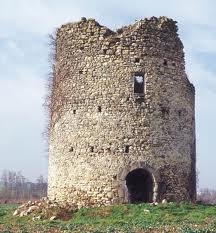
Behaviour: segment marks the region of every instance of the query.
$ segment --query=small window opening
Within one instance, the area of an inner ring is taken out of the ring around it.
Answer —
[[[73,147],[70,147],[69,152],[73,152],[74,151]]]
[[[81,70],[80,69],[79,74],[83,74],[83,71]]]
[[[141,75],[135,75],[134,78],[134,93],[136,94],[143,95],[144,93],[144,77]]]
[[[94,152],[94,147],[92,145],[90,148],[90,152]]]
[[[175,68],[176,64],[175,62],[174,62],[172,62],[172,66],[174,66]]]
[[[114,174],[113,179],[116,180],[117,178],[116,174],[115,176]]]
[[[82,46],[81,45],[80,50],[84,50],[84,47]]]
[[[90,35],[93,36],[94,34],[94,32],[90,32]]]
[[[125,148],[125,153],[129,153],[129,145],[126,145]]]
[[[76,114],[76,110],[73,110],[73,114]]]
[[[107,53],[107,49],[103,49],[103,54],[105,55]]]
[[[139,63],[140,62],[140,58],[135,58],[135,63]]]
[[[178,116],[181,117],[182,115],[182,111],[180,110],[178,110]]]
[[[98,106],[98,112],[101,112],[102,111],[101,106]]]
[[[169,114],[169,108],[167,107],[161,107],[162,118],[163,116],[164,118],[168,116]]]
[[[163,63],[166,67],[168,64],[168,63],[166,59],[165,58]]]

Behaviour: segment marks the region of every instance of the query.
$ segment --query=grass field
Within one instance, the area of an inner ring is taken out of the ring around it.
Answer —
[[[124,233],[141,233],[146,232],[150,233],[157,232],[201,233],[216,232],[216,206],[199,205],[195,205],[183,203],[178,204],[176,203],[171,203],[167,204],[160,204],[157,206],[152,206],[148,204],[140,204],[136,205],[132,204],[124,205],[118,205],[110,207],[102,207],[87,209],[88,208],[83,208],[76,212],[71,214],[71,218],[67,221],[57,220],[52,221],[48,220],[31,221],[33,216],[21,217],[15,217],[11,215],[16,207],[15,205],[0,205],[0,232],[6,233],[10,233],[14,232],[19,233],[37,233],[44,232],[57,233],[62,232],[66,233],[70,232],[79,233]]]

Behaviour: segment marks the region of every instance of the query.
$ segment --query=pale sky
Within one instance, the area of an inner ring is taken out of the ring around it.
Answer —
[[[114,30],[124,25],[131,24],[140,19],[153,16],[166,16],[178,21],[179,33],[185,48],[186,62],[186,69],[190,80],[196,87],[196,121],[197,143],[197,169],[199,173],[199,188],[216,188],[216,162],[215,147],[216,141],[214,137],[216,130],[216,110],[214,101],[216,100],[216,68],[215,64],[216,58],[216,0],[210,0],[135,0],[131,1],[123,0],[84,0],[4,0],[0,0],[0,172],[4,169],[17,171],[21,170],[25,176],[34,181],[40,174],[47,175],[47,153],[46,143],[42,135],[45,127],[45,113],[42,106],[46,91],[45,86],[47,75],[50,70],[48,60],[49,49],[48,44],[48,34],[53,32],[55,28],[67,22],[80,20],[81,17],[94,18],[101,24],[109,27]]]

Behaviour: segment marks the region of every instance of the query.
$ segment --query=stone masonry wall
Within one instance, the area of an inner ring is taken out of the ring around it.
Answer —
[[[196,196],[195,151],[194,86],[188,81],[185,71],[183,46],[178,36],[176,22],[165,17],[153,18],[141,20],[132,25],[121,28],[114,32],[107,28],[98,24],[95,20],[82,18],[80,22],[66,24],[57,30],[56,39],[56,58],[53,69],[54,73],[52,85],[51,120],[49,156],[48,196],[60,202],[65,201],[81,206],[104,205],[127,202],[127,191],[125,187],[125,178],[127,173],[137,168],[144,168],[151,172],[154,180],[154,200],[166,199],[179,201],[184,200],[195,200]],[[136,74],[143,75],[145,81],[143,98],[134,94],[134,78]]]

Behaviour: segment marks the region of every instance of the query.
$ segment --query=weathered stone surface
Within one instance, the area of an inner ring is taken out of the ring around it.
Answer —
[[[34,221],[42,219],[48,219],[52,220],[57,219],[61,219],[66,220],[70,218],[72,213],[73,212],[77,210],[77,205],[72,204],[64,202],[62,203],[58,203],[54,201],[56,200],[50,200],[47,198],[43,198],[40,200],[34,201],[30,201],[26,203],[23,204],[17,208],[13,214],[14,216],[18,216],[22,217],[24,216],[31,215],[33,216],[32,220]]]
[[[41,216],[39,215],[40,216],[33,217],[32,220],[35,221],[41,220]]]
[[[19,214],[19,210],[18,209],[14,211],[13,216],[15,216]]]
[[[29,215],[28,214],[27,210],[23,210],[25,211],[21,211],[19,216],[21,217],[25,216]]]
[[[150,213],[150,210],[146,209],[142,210],[146,213]]]
[[[80,22],[66,24],[57,30],[55,44],[55,60],[53,66],[53,78],[51,84],[51,116],[49,151],[48,197],[60,203],[66,201],[79,207],[85,206],[106,205],[117,203],[123,203],[128,201],[125,179],[128,173],[138,168],[146,169],[151,175],[154,181],[153,194],[153,201],[160,201],[164,199],[169,201],[196,200],[195,147],[194,88],[189,81],[185,72],[185,67],[183,46],[178,36],[176,22],[165,17],[153,18],[138,21],[134,24],[122,28],[114,32],[107,28],[98,24],[95,20],[82,18]],[[144,97],[134,94],[134,78],[137,74],[144,77]]]
[[[38,206],[32,205],[34,206],[30,206],[27,211],[27,214],[29,214],[36,210],[40,209],[39,208]]]
[[[162,204],[167,204],[168,203],[166,199],[163,199],[162,202]]]
[[[56,216],[52,216],[50,219],[52,222],[52,220],[56,220],[58,218]]]

